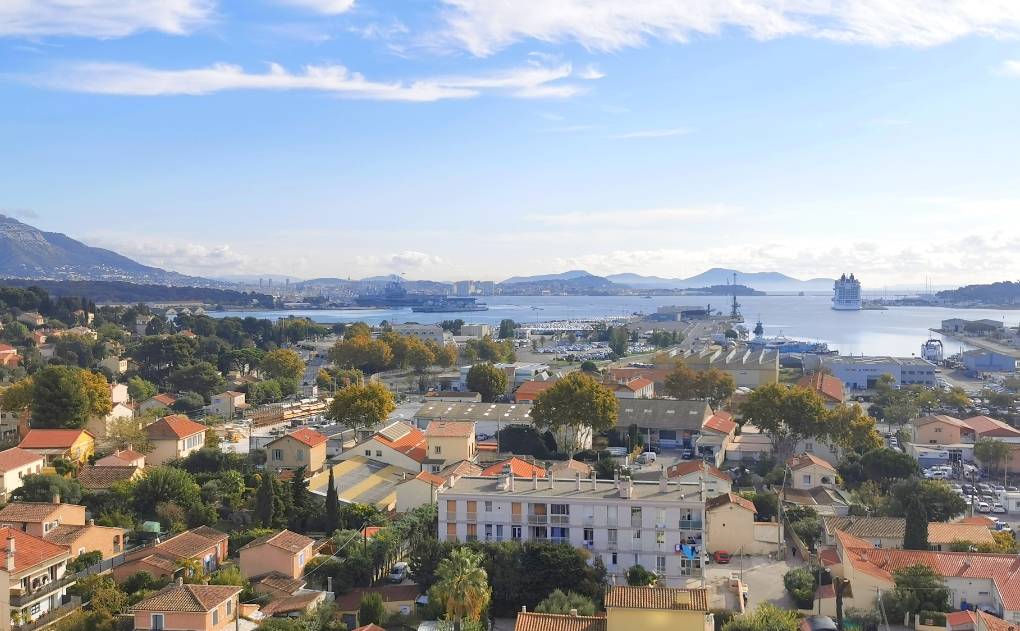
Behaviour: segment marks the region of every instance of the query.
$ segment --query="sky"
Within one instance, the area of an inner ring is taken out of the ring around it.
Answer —
[[[584,269],[597,274],[630,272],[684,278],[717,266],[814,278],[853,272],[868,286],[977,283],[1020,278],[1020,2],[1011,0],[124,0],[0,0],[0,212],[167,269],[205,276],[284,274],[302,278],[403,273],[407,278],[500,280],[509,276]]]

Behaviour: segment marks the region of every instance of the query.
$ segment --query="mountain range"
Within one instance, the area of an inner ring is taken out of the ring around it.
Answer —
[[[561,273],[530,276],[515,276],[501,282],[500,286],[550,283],[588,286],[621,285],[637,289],[689,289],[731,284],[736,273],[737,283],[763,291],[830,291],[834,280],[822,278],[801,280],[776,272],[764,272],[744,273],[737,270],[722,268],[713,268],[689,278],[668,278],[630,273],[615,274],[599,277],[582,270],[573,270]]]
[[[202,287],[224,285],[216,282],[144,265],[110,250],[88,246],[61,233],[45,232],[5,215],[0,215],[0,277],[26,279],[59,280],[87,280],[124,281],[176,286],[183,285]]]

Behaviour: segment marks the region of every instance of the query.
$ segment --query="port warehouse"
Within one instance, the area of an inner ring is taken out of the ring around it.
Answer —
[[[936,366],[926,360],[914,357],[860,356],[814,356],[806,355],[804,359],[804,368],[807,372],[826,368],[836,377],[843,381],[846,387],[857,390],[872,389],[883,374],[891,375],[896,386],[920,385],[932,387],[936,385]]]

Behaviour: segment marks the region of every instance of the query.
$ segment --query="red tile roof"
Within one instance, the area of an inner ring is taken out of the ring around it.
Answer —
[[[976,416],[964,420],[963,422],[973,429],[979,435],[985,437],[1015,437],[1020,436],[1020,431],[1006,423],[987,416]]]
[[[1015,631],[1016,627],[1015,623],[1006,621],[986,612],[978,610],[976,614],[984,631]]]
[[[492,477],[501,475],[504,470],[504,465],[509,464],[512,473],[514,477],[523,478],[542,477],[546,477],[546,471],[544,467],[538,466],[516,457],[511,457],[510,459],[497,463],[483,469],[480,474],[481,476]]]
[[[515,402],[528,401],[534,401],[537,396],[554,385],[557,381],[553,380],[547,380],[545,381],[527,381],[521,384],[514,393]]]
[[[408,426],[409,432],[398,439],[394,441],[378,433],[373,436],[372,439],[397,451],[404,454],[418,462],[423,462],[427,457],[427,449],[426,438],[423,432],[416,427]]]
[[[727,482],[732,482],[732,477],[728,474],[702,460],[691,460],[689,461],[683,461],[670,466],[666,470],[666,474],[668,478],[673,478],[682,477],[697,472],[701,472]]]
[[[705,501],[705,505],[706,511],[714,509],[729,504],[733,504],[749,511],[755,513],[756,509],[753,502],[739,495],[732,493],[726,493],[710,498]]]
[[[162,404],[168,407],[172,406],[176,401],[176,397],[170,394],[158,394],[154,396],[150,399]]]
[[[707,589],[686,589],[667,587],[645,587],[623,586],[611,586],[605,597],[605,605],[606,609],[615,607],[637,609],[685,610],[708,612]]]
[[[201,424],[193,421],[184,415],[178,414],[167,416],[145,427],[145,431],[151,440],[179,440],[207,430],[207,426]]]
[[[528,612],[522,612],[517,615],[513,631],[607,631],[607,618],[591,616],[577,616],[558,614],[551,614]]]
[[[972,625],[976,622],[976,618],[974,612],[970,611],[959,611],[946,614],[946,620],[947,624],[953,627],[961,627],[969,624]]]
[[[813,465],[821,467],[835,472],[836,470],[831,464],[811,454],[805,453],[790,458],[787,463],[791,470],[796,470]]]
[[[0,528],[0,566],[5,567],[8,556],[7,539],[13,537],[15,542],[14,565],[15,572],[36,566],[44,562],[69,556],[68,547],[55,544],[16,529],[8,527]]]
[[[473,436],[475,431],[473,422],[453,421],[444,421],[432,420],[429,424],[425,432],[425,436],[444,437],[456,437],[465,438]]]
[[[241,550],[253,548],[265,544],[296,554],[315,543],[313,539],[307,537],[289,530],[284,529],[279,532],[260,537],[253,540],[241,548]]]
[[[222,585],[208,585],[188,584],[186,585],[172,585],[141,601],[133,607],[131,611],[182,612],[209,612],[241,591],[241,587]]]
[[[284,438],[289,437],[294,439],[309,447],[314,447],[327,442],[329,437],[309,428],[301,428],[293,432],[277,439],[271,442],[275,442]]]
[[[21,449],[22,448],[14,447],[0,452],[0,472],[6,472],[34,463],[41,463],[45,460],[41,455]]]
[[[84,435],[94,438],[92,434],[86,430],[74,429],[31,429],[18,446],[23,449],[48,449],[61,448],[68,449]]]
[[[973,428],[963,421],[954,417],[946,415],[930,415],[919,418],[914,421],[914,425],[918,427],[934,423],[942,423],[965,429],[972,430]]]
[[[803,377],[797,383],[798,387],[814,390],[824,398],[836,403],[843,403],[845,399],[844,383],[838,378],[830,374],[822,372],[817,372]]]
[[[416,475],[415,479],[424,481],[434,486],[438,487],[445,484],[445,480],[441,477],[429,472],[423,471]]]
[[[646,377],[642,376],[638,376],[618,384],[618,388],[623,388],[633,392],[637,392],[653,384],[654,382]]]
[[[719,411],[714,414],[703,423],[703,428],[712,430],[724,434],[728,434],[734,431],[736,426],[731,413],[724,411]]]

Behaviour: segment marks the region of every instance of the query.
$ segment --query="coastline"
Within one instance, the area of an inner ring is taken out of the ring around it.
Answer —
[[[945,331],[935,328],[929,330],[942,336],[976,348],[1012,357],[1016,359],[1020,359],[1020,349],[1013,347],[1002,345],[984,338],[967,336]]]

